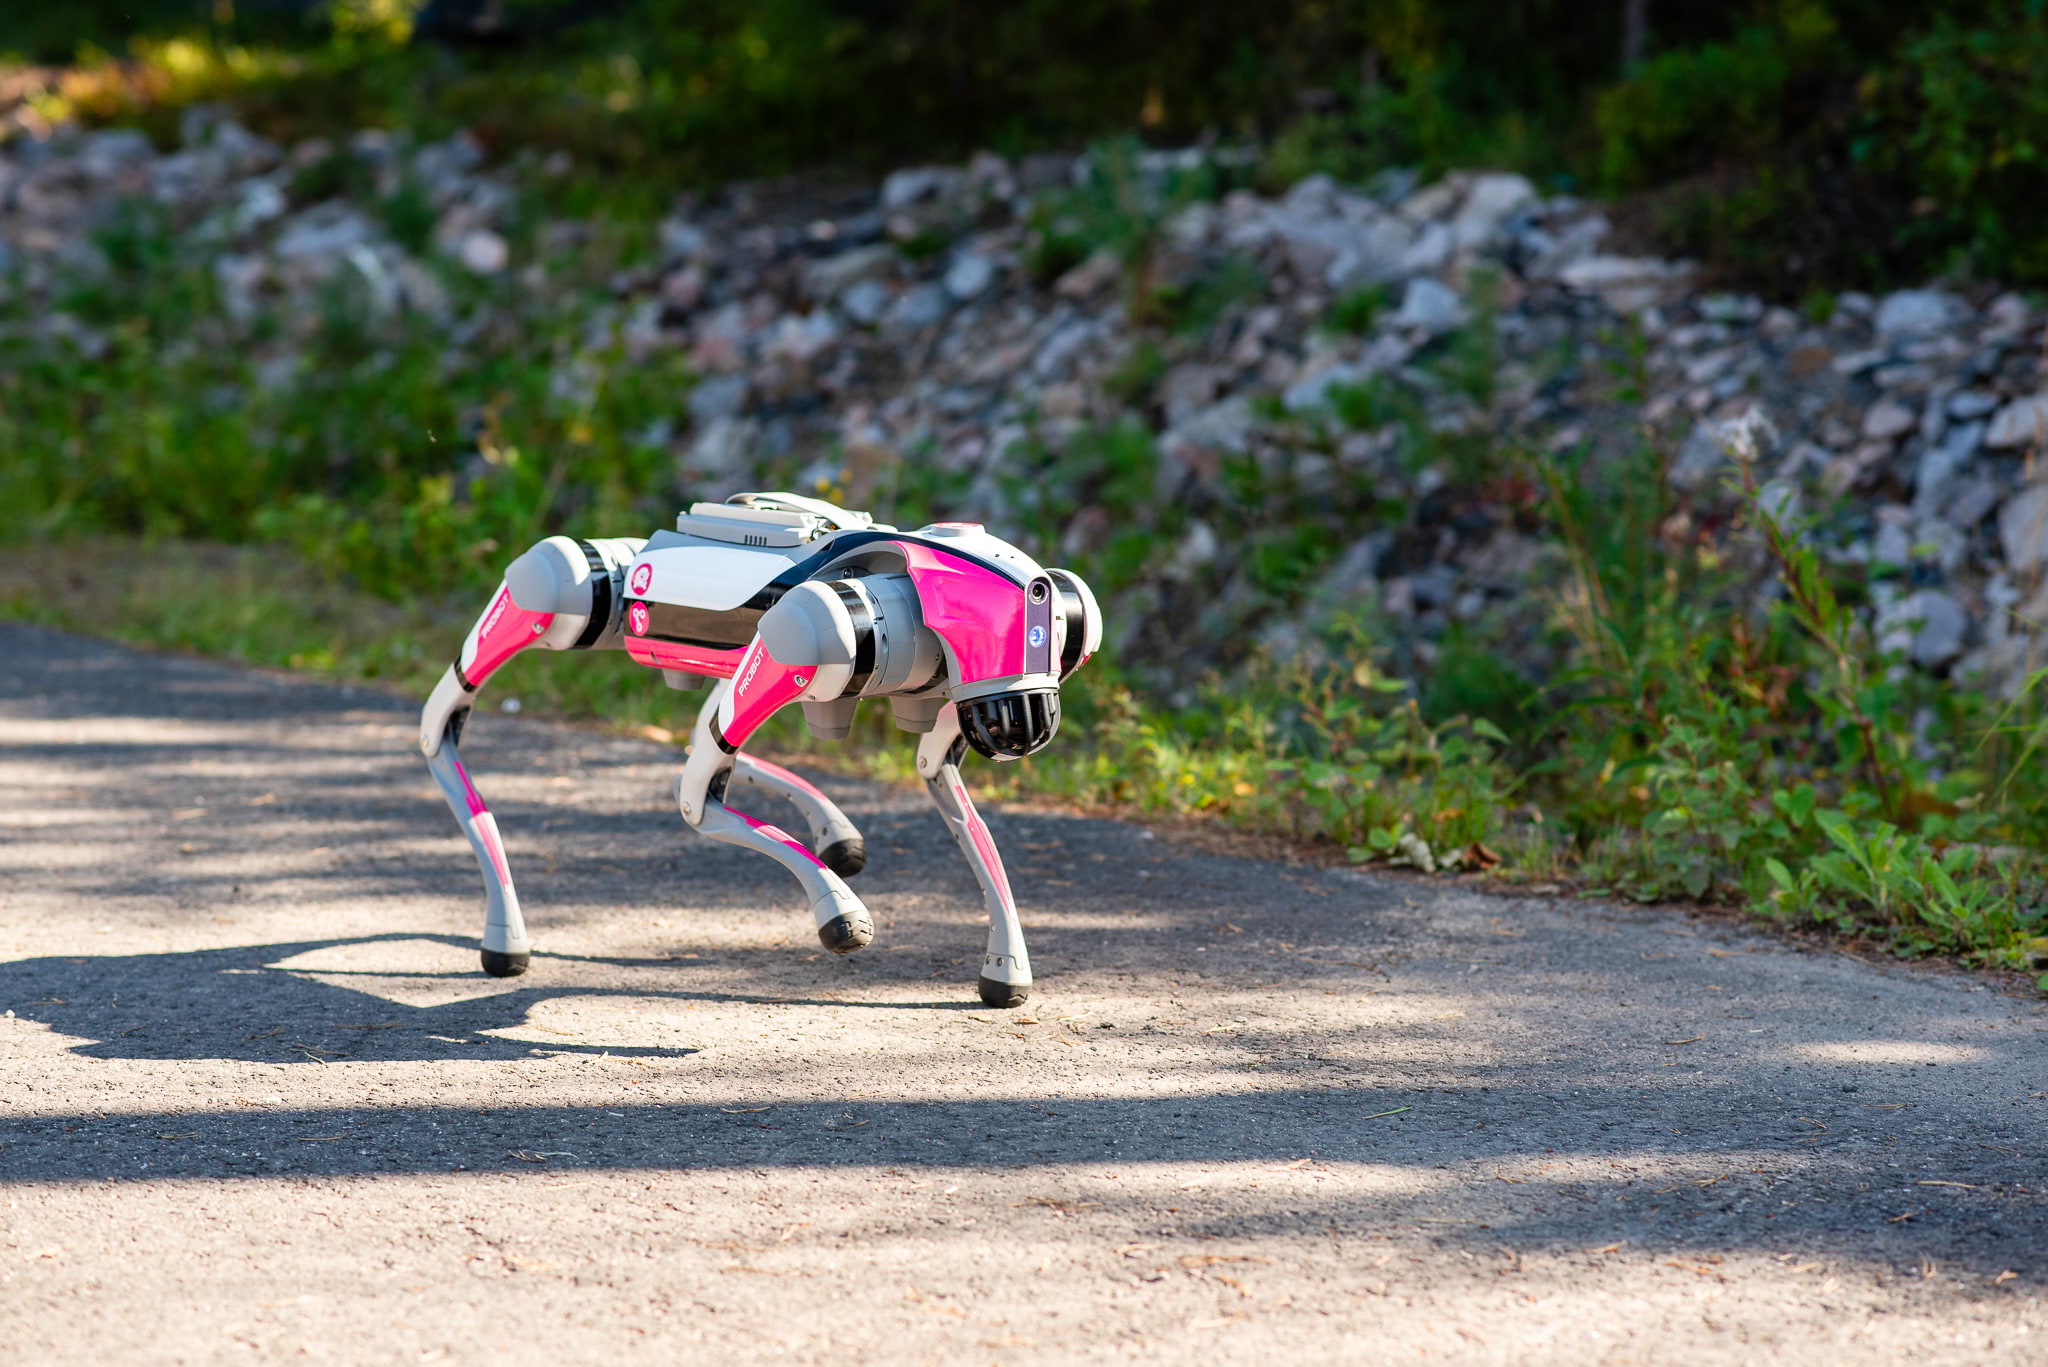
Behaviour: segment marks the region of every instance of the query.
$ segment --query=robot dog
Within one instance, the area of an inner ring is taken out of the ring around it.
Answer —
[[[549,537],[518,557],[423,709],[419,741],[428,766],[472,846],[484,876],[488,906],[480,956],[485,973],[509,977],[527,971],[530,947],[499,831],[458,756],[457,744],[479,688],[514,655],[532,646],[555,650],[620,649],[682,690],[712,680],[676,790],[681,816],[697,832],[774,858],[803,884],[822,944],[836,953],[854,952],[873,939],[872,917],[843,880],[864,868],[867,850],[857,828],[818,788],[790,771],[741,751],[774,712],[796,702],[815,737],[845,738],[860,699],[887,697],[899,728],[919,735],[916,769],[982,888],[990,925],[978,992],[993,1007],[1022,1004],[1032,981],[1021,925],[999,854],[957,767],[969,746],[989,760],[1012,761],[1045,747],[1059,726],[1059,685],[1100,646],[1100,609],[1085,582],[1067,570],[1047,569],[974,523],[938,523],[904,533],[827,502],[786,493],[742,493],[722,504],[699,503],[653,537],[595,540]],[[812,837],[808,843],[727,804],[735,781],[786,799],[801,813]]]

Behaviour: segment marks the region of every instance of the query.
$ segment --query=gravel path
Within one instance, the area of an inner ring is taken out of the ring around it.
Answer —
[[[0,1358],[12,1364],[300,1361],[608,1363],[636,1349],[699,1362],[1358,1361],[1492,1363],[2038,1363],[2048,1358],[2048,1009],[1965,977],[1804,952],[1729,926],[1632,908],[1511,898],[1203,853],[1122,824],[1023,810],[992,814],[1025,909],[1041,986],[1027,1011],[990,1012],[974,999],[981,934],[973,882],[920,795],[828,784],[866,830],[874,861],[856,883],[878,915],[877,944],[847,959],[819,952],[791,881],[767,862],[686,834],[669,806],[675,751],[491,714],[464,751],[502,820],[537,944],[532,974],[500,982],[475,972],[476,871],[412,747],[412,709],[377,696],[0,624]]]

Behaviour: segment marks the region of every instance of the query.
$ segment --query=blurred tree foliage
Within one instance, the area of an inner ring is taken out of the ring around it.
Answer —
[[[1875,283],[1953,265],[2024,282],[2048,279],[2048,246],[2027,218],[2048,196],[2048,0],[1270,0],[982,0],[431,0],[119,0],[72,0],[65,5],[0,7],[0,54],[125,72],[71,100],[86,117],[144,122],[179,98],[233,98],[254,121],[283,136],[373,124],[475,128],[494,147],[563,147],[596,175],[697,182],[831,163],[872,166],[993,147],[1016,153],[1134,129],[1155,140],[1256,137],[1270,145],[1269,178],[1279,183],[1319,169],[1358,179],[1386,165],[1512,165],[1559,187],[1638,196],[1641,220],[1672,246],[1793,293],[1817,284]],[[151,81],[134,73],[174,51],[185,79]]]

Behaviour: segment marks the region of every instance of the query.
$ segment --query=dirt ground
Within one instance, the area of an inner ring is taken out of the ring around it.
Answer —
[[[1276,1362],[1963,1364],[2048,1362],[2048,1009],[1984,981],[1800,950],[1762,933],[1635,907],[1512,898],[1196,851],[1119,823],[1022,810],[991,813],[1030,927],[1039,985],[1027,1009],[991,1012],[975,999],[982,929],[974,883],[920,794],[828,783],[867,832],[877,943],[844,959],[819,950],[792,880],[765,860],[690,835],[672,812],[675,750],[488,714],[473,723],[464,755],[501,820],[537,946],[529,976],[494,981],[475,971],[480,889],[468,852],[421,765],[403,700],[0,625],[0,1359],[12,1364],[771,1361],[850,1363]]]

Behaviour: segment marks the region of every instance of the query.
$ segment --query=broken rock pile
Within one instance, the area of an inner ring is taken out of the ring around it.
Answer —
[[[1871,626],[1920,668],[2010,683],[2029,668],[2048,623],[2048,477],[2033,460],[2048,422],[2041,311],[2019,294],[1932,288],[1787,305],[1704,287],[1687,264],[1616,252],[1600,205],[1543,193],[1515,174],[1459,173],[1429,184],[1393,171],[1360,188],[1313,176],[1274,196],[1246,187],[1243,156],[1191,151],[973,162],[898,171],[876,185],[756,184],[679,198],[648,261],[617,273],[586,334],[686,357],[698,379],[660,430],[674,480],[649,498],[668,502],[781,482],[830,487],[857,504],[977,517],[1100,580],[1124,660],[1184,681],[1194,666],[1230,666],[1253,647],[1312,648],[1332,620],[1361,614],[1379,623],[1402,662],[1425,667],[1450,632],[1495,633],[1532,676],[1548,664],[1537,632],[1516,629],[1561,573],[1525,472],[1530,454],[1574,465],[1591,488],[1648,449],[1678,501],[1704,524],[1729,503],[1730,444],[1755,443],[1769,506],[1798,518],[1830,558],[1869,568]],[[537,298],[585,232],[574,220],[513,232],[523,176],[560,174],[557,158],[494,167],[471,139],[417,145],[384,133],[283,149],[203,109],[186,118],[184,146],[163,154],[136,133],[67,133],[0,152],[0,289],[47,301],[64,273],[96,270],[91,230],[128,199],[162,206],[191,250],[208,252],[223,310],[288,363],[291,329],[255,336],[256,324],[345,279],[379,313],[474,336],[493,303],[455,305],[449,281],[505,280],[504,300]],[[422,187],[432,227],[408,250],[375,207],[404,186]],[[52,339],[93,353],[92,330],[49,302],[28,315]],[[309,197],[309,170],[341,158],[356,171]]]

